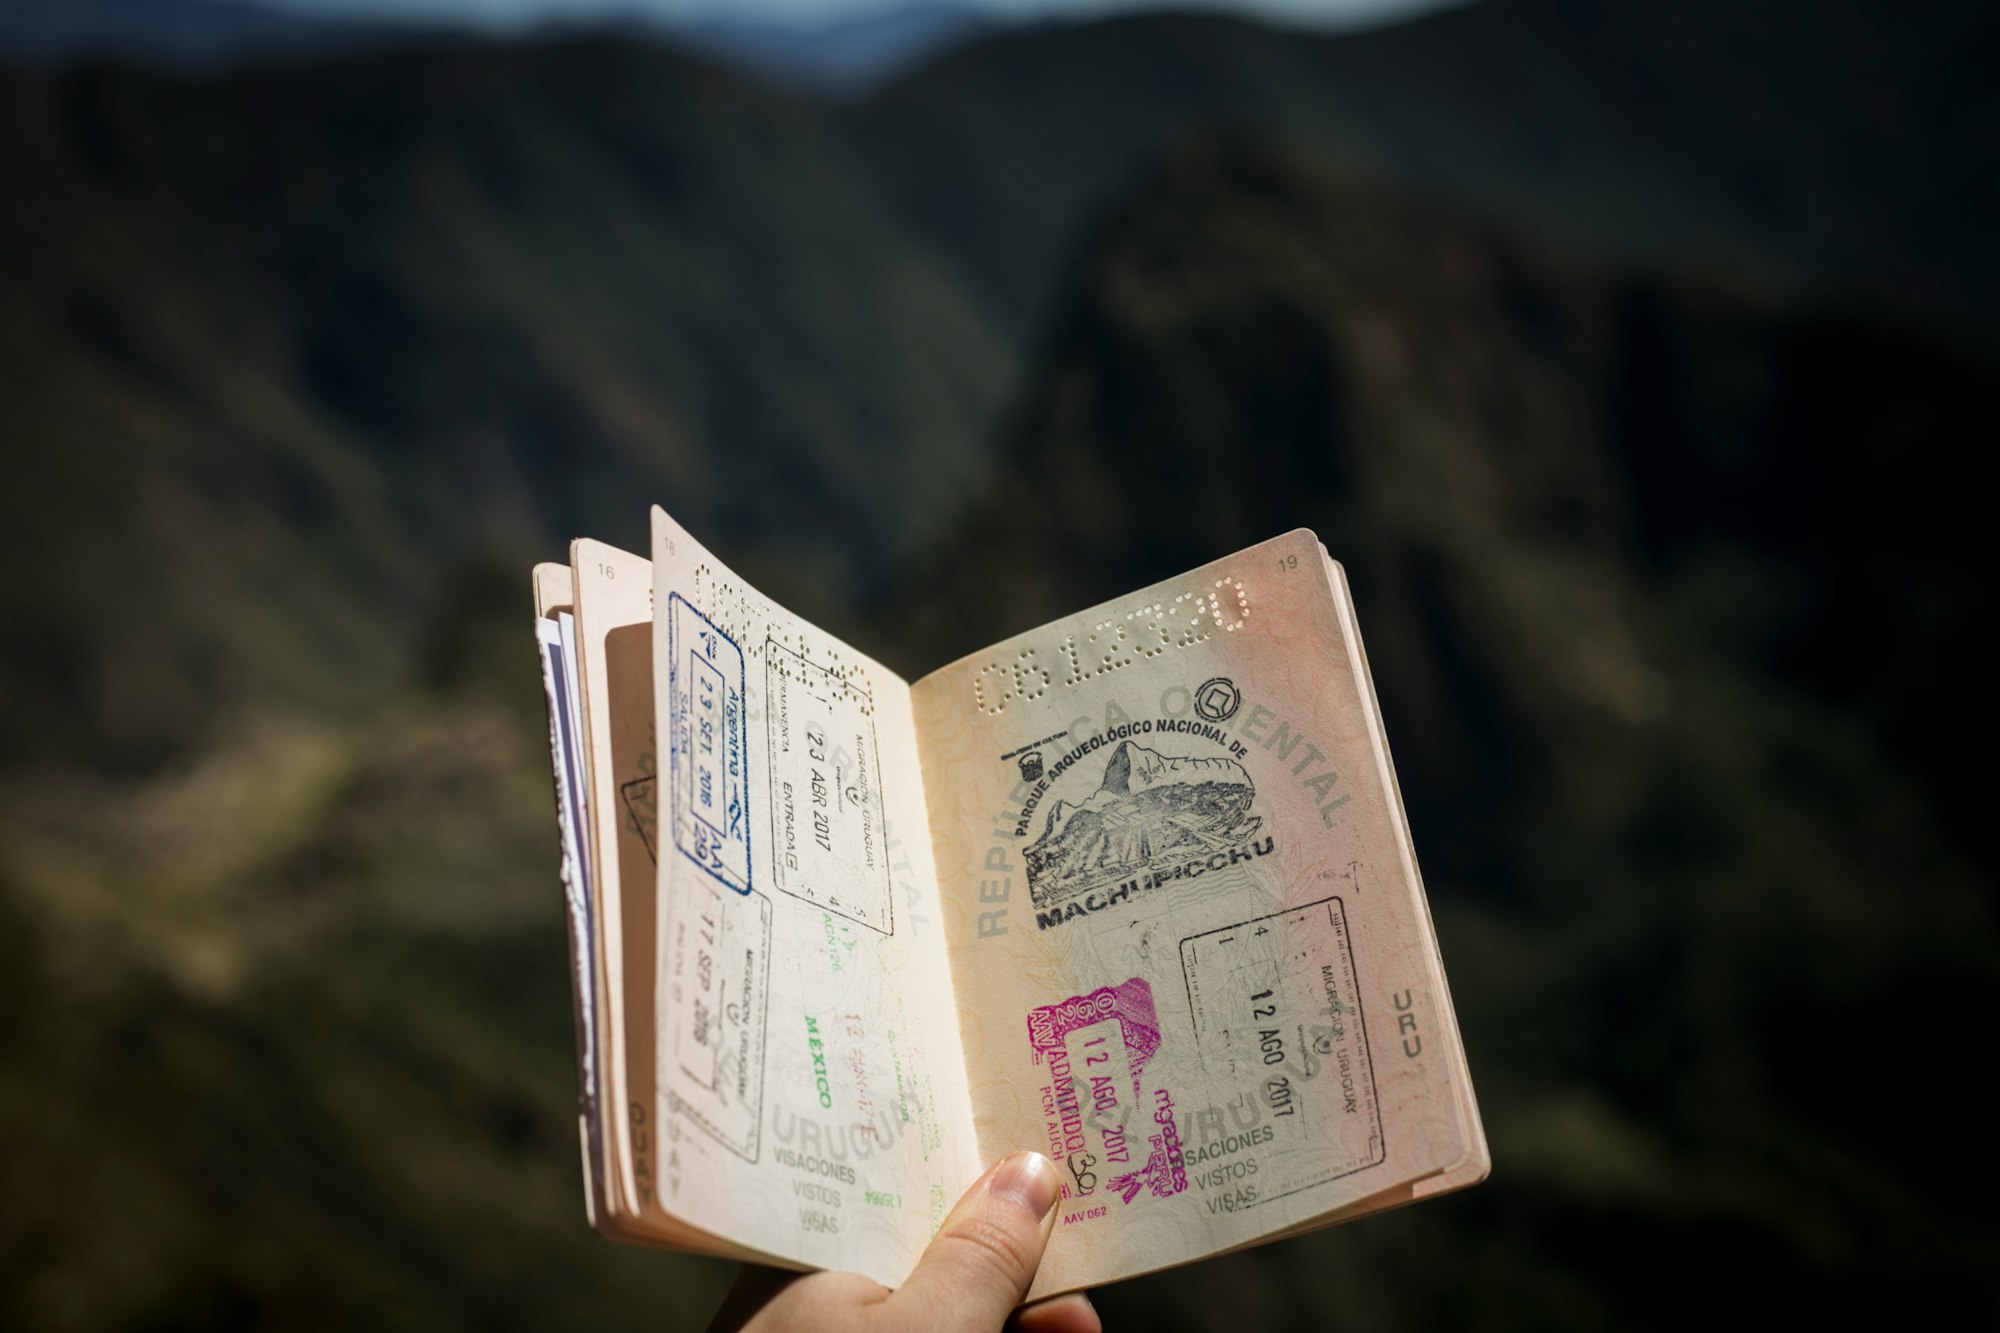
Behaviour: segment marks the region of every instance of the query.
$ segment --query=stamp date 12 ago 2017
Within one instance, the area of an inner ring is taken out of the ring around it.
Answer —
[[[1331,898],[1183,939],[1181,949],[1193,1025],[1207,1070],[1244,1089],[1251,1129],[1210,1142],[1209,1129],[1223,1114],[1212,1108],[1191,1113],[1201,1144],[1184,1144],[1173,1095],[1146,1072],[1161,1048],[1161,1027],[1150,984],[1139,977],[1031,1010],[1026,1020],[1032,1059],[1048,1073],[1040,1098],[1051,1154],[1066,1167],[1067,1222],[1105,1216],[1114,1194],[1128,1206],[1144,1195],[1171,1197],[1198,1183],[1210,1212],[1232,1212],[1296,1194],[1380,1164],[1385,1158],[1383,1125],[1342,902]]]
[[[1162,1198],[1182,1193],[1188,1182],[1172,1096],[1166,1088],[1147,1088],[1144,1072],[1162,1039],[1151,987],[1143,978],[1132,979],[1029,1011],[1027,1025],[1033,1061],[1047,1069],[1049,1082],[1042,1088],[1042,1107],[1052,1156],[1066,1167],[1065,1196],[1072,1204],[1090,1205],[1082,1217],[1102,1216],[1110,1205],[1098,1197],[1100,1190],[1131,1205],[1143,1192]]]

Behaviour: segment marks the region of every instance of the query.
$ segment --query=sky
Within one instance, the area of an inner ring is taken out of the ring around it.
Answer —
[[[583,21],[622,15],[645,15],[671,21],[718,17],[764,17],[805,22],[906,7],[911,0],[263,0],[274,6],[320,14],[468,22],[504,29],[562,20]],[[1146,8],[1197,8],[1230,11],[1315,26],[1345,26],[1379,22],[1442,7],[1451,0],[1177,0],[1171,7],[1156,0],[971,0],[967,7],[982,9],[1004,18],[1080,17]]]

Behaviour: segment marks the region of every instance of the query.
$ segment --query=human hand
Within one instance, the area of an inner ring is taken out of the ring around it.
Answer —
[[[1016,1310],[1033,1278],[1054,1227],[1060,1188],[1054,1168],[1045,1156],[1029,1152],[1007,1157],[976,1182],[948,1217],[904,1285],[892,1292],[858,1273],[823,1272],[806,1275],[746,1265],[711,1326],[710,1333],[994,1333],[1004,1327],[1024,1333],[1101,1333],[1101,1324],[1087,1297],[1077,1293]]]

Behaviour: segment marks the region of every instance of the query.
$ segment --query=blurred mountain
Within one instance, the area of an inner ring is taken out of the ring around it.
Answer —
[[[490,35],[490,29],[452,25],[448,16],[427,17],[422,23],[338,18],[281,7],[266,0],[10,0],[0,8],[0,58],[40,62],[110,57],[151,64],[200,67],[264,57],[317,55],[455,36],[464,40]],[[530,30],[530,39],[668,41],[784,87],[831,92],[856,90],[993,30],[1001,21],[981,6],[927,0],[817,19],[718,13],[685,18],[644,15],[553,21]]]
[[[1814,1318],[1883,1316],[1932,1303],[1992,1315],[1987,1165],[1936,1170],[1936,1144],[1975,1141],[1982,1108],[1923,1071],[1950,1067],[1906,1031],[1912,996],[1944,1013],[1977,1013],[1998,982],[1989,864],[1949,757],[1963,747],[1966,645],[1992,613],[1971,488],[1939,485],[2000,361],[1992,346],[1649,271],[1585,264],[1302,151],[1235,136],[1188,139],[1151,164],[1066,268],[1037,373],[994,452],[861,627],[860,641],[929,663],[1302,522],[1314,526],[1351,572],[1499,1169],[1472,1194],[1100,1292],[1113,1326],[1208,1329],[1220,1322],[1682,1328],[1727,1288]],[[721,1266],[602,1244],[582,1227],[573,1168],[560,908],[519,567],[465,586],[424,680],[357,719],[235,714],[194,756],[143,779],[15,767],[0,783],[1,1132],[34,1150],[0,1155],[0,1253],[29,1256],[0,1288],[0,1321],[32,1328],[243,1324],[540,1327],[587,1319],[699,1328],[717,1300]],[[788,548],[781,534],[734,532],[718,544],[749,565]],[[221,489],[272,446],[251,438],[201,477]],[[150,572],[106,557],[94,569],[117,584]]]
[[[854,605],[914,555],[982,472],[994,415],[1019,385],[1071,237],[1175,133],[1219,122],[1274,128],[1407,187],[1497,213],[1554,247],[1714,270],[1757,289],[1803,288],[1950,326],[1988,317],[1997,279],[1985,229],[1993,85],[1972,78],[1994,30],[1983,8],[1761,5],[1754,20],[1717,0],[1616,13],[1568,0],[1501,0],[1379,32],[1320,38],[1212,17],[1164,16],[1004,34],[959,51],[857,103],[791,96],[660,47],[588,41],[540,45],[445,44],[200,78],[104,65],[0,73],[1,252],[17,257],[0,323],[0,437],[45,480],[5,501],[7,551],[49,572],[1,598],[9,661],[0,735],[12,753],[154,762],[195,738],[224,701],[341,708],[402,680],[481,580],[584,531],[638,545],[644,500],[657,497],[718,542],[764,537],[774,590],[852,629]]]
[[[783,85],[832,91],[858,88],[988,33],[998,20],[981,6],[925,1],[852,14],[836,14],[818,21],[782,21],[750,15],[706,17],[666,27],[666,35],[695,51],[757,73]]]
[[[0,1326],[528,1327],[705,1323],[721,1269],[598,1242],[579,1218],[562,926],[524,571],[580,532],[639,548],[656,499],[775,596],[910,672],[1303,522],[1351,573],[1499,1165],[1470,1195],[1106,1292],[1114,1325],[1682,1326],[1747,1288],[1804,1319],[1992,1309],[1990,1167],[1936,1157],[1979,1136],[1955,1026],[1994,994],[1993,854],[1978,833],[1976,641],[1993,610],[1979,494],[1961,464],[1997,377],[1992,317],[1990,20],[1973,8],[1691,4],[1611,11],[1560,0],[1498,1],[1394,30],[1333,40],[1204,18],[1152,18],[989,38],[868,97],[836,103],[789,95],[669,49],[601,41],[426,47],[198,76],[99,64],[0,71],[0,436],[13,482],[0,496],[0,1012]]]
[[[2000,106],[1989,71],[2000,66],[2000,11],[1972,0],[1893,5],[1869,0],[1687,0],[1673,4],[1559,0],[1490,0],[1343,37],[1312,36],[1217,17],[1161,16],[1006,33],[939,59],[868,101],[862,118],[908,209],[948,246],[1011,251],[988,294],[1000,309],[1030,326],[1041,315],[1048,262],[1061,251],[1078,200],[1100,199],[1129,179],[1134,150],[1156,142],[1166,123],[1280,128],[1404,184],[1506,218],[1572,251],[1709,269],[1764,284],[1826,289],[1917,315],[1995,328],[2000,315],[2000,255],[1987,239],[2000,208],[1993,165]]]
[[[27,257],[0,312],[0,433],[14,457],[34,460],[42,484],[3,500],[9,551],[31,552],[45,579],[7,594],[10,752],[75,755],[80,734],[134,763],[154,760],[195,736],[221,701],[340,708],[406,679],[452,610],[476,599],[481,571],[502,568],[510,595],[527,565],[584,531],[642,548],[646,503],[662,498],[705,534],[791,533],[784,551],[823,601],[892,566],[970,477],[1013,360],[956,273],[910,242],[821,111],[662,48],[583,43],[546,48],[441,47],[190,80],[154,72],[93,68],[0,77],[8,133],[0,143],[0,248]]]
[[[1712,1289],[1653,1281],[1662,1255],[1733,1290],[1777,1292],[1804,1319],[1884,1315],[1940,1299],[1994,1312],[1982,1269],[2000,1237],[1977,1201],[1997,1182],[1988,1166],[1940,1179],[1930,1146],[1975,1136],[1979,1108],[1915,1080],[1896,1113],[1922,1132],[1885,1133],[1881,1106],[1855,1086],[1915,1053],[1901,1011],[1907,995],[1966,1010],[2000,985],[1988,847],[1964,741],[1983,631],[1996,610],[1976,491],[1946,484],[2000,374],[2000,349],[1698,282],[1561,258],[1514,233],[1250,139],[1189,141],[1104,219],[1071,275],[1040,373],[976,502],[884,607],[877,635],[942,661],[1288,529],[1310,525],[1349,571],[1493,1142],[1495,1178],[1472,1194],[1398,1218],[1105,1292],[1108,1325],[1209,1327],[1301,1318],[1392,1326],[1679,1327],[1699,1318]]]
[[[92,56],[113,56],[167,64],[205,66],[228,60],[352,49],[411,36],[411,29],[372,23],[350,22],[295,13],[246,0],[9,0],[0,7],[0,56],[41,61]]]

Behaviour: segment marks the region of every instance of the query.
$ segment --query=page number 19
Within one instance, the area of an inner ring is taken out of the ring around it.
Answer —
[[[1281,571],[1289,571],[1296,570],[1299,565],[1299,557],[1295,554],[1287,554],[1279,558],[1278,566]]]

